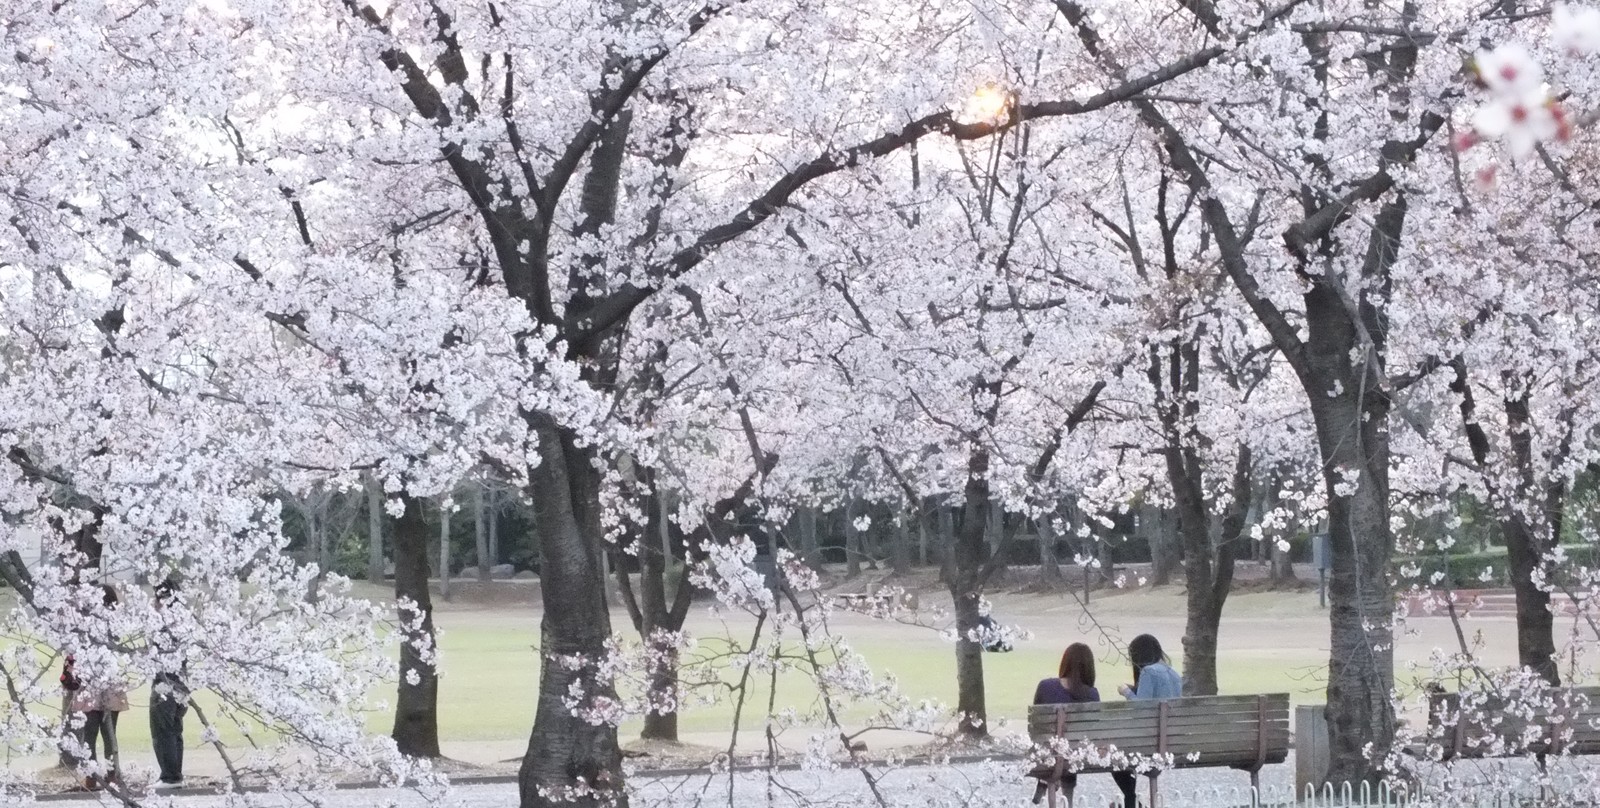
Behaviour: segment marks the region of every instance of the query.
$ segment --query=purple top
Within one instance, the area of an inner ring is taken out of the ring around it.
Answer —
[[[1093,687],[1084,687],[1075,694],[1067,688],[1059,678],[1050,678],[1039,681],[1033,701],[1034,705],[1055,704],[1066,704],[1084,702],[1097,702],[1101,700],[1097,690]]]

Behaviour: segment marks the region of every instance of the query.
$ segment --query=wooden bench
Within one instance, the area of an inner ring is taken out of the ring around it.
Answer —
[[[1429,698],[1429,742],[1441,744],[1443,760],[1510,756],[1533,753],[1542,758],[1547,755],[1600,755],[1600,687],[1557,688],[1550,694],[1551,704],[1527,717],[1506,709],[1506,700],[1492,697],[1473,708],[1471,715],[1461,716],[1460,693],[1436,693]],[[1414,753],[1425,756],[1427,749],[1418,749]]]
[[[1035,744],[1046,745],[1059,738],[1075,747],[1086,744],[1103,754],[1111,748],[1129,755],[1171,755],[1173,767],[1230,767],[1248,771],[1253,786],[1259,786],[1259,770],[1266,764],[1286,761],[1289,743],[1289,694],[1270,694],[1181,698],[1163,701],[1104,702],[1030,706],[1028,731]],[[1054,808],[1060,776],[1067,768],[1066,762],[1058,759],[1048,787],[1049,805]],[[1157,769],[1149,772],[1149,808],[1158,808]],[[1076,773],[1111,771],[1106,765],[1081,768]],[[1073,805],[1071,788],[1067,789],[1067,806]]]

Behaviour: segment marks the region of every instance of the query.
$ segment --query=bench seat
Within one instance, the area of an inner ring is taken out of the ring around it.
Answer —
[[[1043,746],[1059,738],[1074,746],[1087,745],[1105,753],[1110,747],[1128,755],[1172,755],[1172,767],[1232,767],[1250,772],[1252,785],[1257,785],[1260,767],[1285,761],[1289,746],[1289,694],[1273,694],[1195,697],[1156,701],[1097,702],[1030,706],[1028,723],[1031,740]],[[1149,772],[1151,808],[1157,805],[1157,771]],[[1091,765],[1080,768],[1077,773],[1110,771],[1105,765]],[[1055,781],[1050,784],[1051,806],[1055,806]],[[1057,775],[1065,770],[1065,763],[1057,761]]]

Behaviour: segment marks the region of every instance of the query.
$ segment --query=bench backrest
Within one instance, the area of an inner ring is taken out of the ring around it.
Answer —
[[[1460,715],[1460,694],[1442,693],[1431,696],[1429,706],[1430,740],[1442,743],[1446,757],[1482,757],[1497,754],[1519,754],[1526,751],[1541,753],[1587,755],[1600,754],[1600,687],[1557,688],[1550,696],[1551,707],[1527,718],[1507,709],[1506,700],[1492,697],[1466,715]]]
[[[1172,753],[1176,766],[1257,766],[1285,761],[1289,743],[1289,694],[1272,694],[1178,698],[1164,701],[1123,701],[1031,706],[1029,713],[1029,734],[1037,744],[1059,736],[1071,743],[1087,742],[1100,747],[1113,745],[1122,752],[1144,755]]]

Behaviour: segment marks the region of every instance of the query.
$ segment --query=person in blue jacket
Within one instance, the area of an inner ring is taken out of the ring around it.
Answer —
[[[1178,698],[1182,695],[1182,682],[1178,672],[1172,668],[1158,640],[1150,634],[1140,634],[1129,643],[1128,654],[1132,664],[1133,684],[1118,686],[1119,693],[1129,700],[1150,700],[1157,701]],[[1133,771],[1119,771],[1111,773],[1124,797],[1124,808],[1137,808],[1136,789],[1137,777]]]

